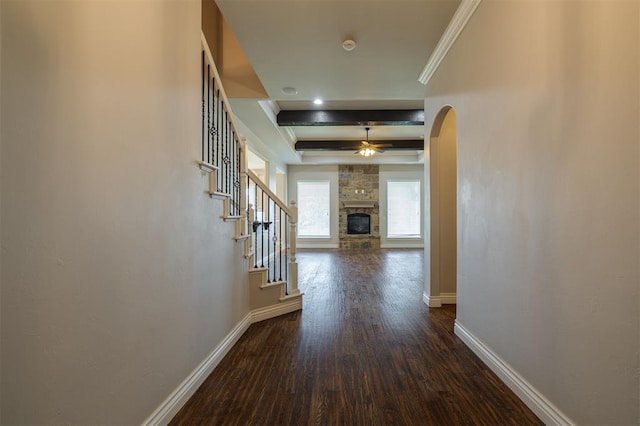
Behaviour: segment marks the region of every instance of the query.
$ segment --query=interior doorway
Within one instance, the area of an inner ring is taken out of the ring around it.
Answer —
[[[430,235],[427,253],[428,258],[426,264],[430,265],[428,276],[429,285],[425,290],[425,302],[431,307],[439,307],[443,304],[455,304],[457,300],[457,129],[456,114],[453,107],[447,106],[442,108],[435,119],[431,130],[429,142],[429,177],[430,194],[429,223]]]

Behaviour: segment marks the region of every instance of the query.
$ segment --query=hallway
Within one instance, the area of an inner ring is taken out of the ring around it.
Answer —
[[[429,310],[422,301],[422,249],[405,250],[345,251],[341,250],[301,251],[298,256],[301,291],[305,292],[304,310],[252,325],[211,375],[173,420],[172,424],[346,424],[354,425],[393,424],[542,424],[532,412],[453,334],[454,305]]]

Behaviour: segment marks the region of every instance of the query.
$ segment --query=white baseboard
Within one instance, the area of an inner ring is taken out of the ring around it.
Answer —
[[[381,243],[380,247],[384,249],[389,248],[411,248],[415,249],[424,248],[424,244],[421,242],[412,243],[396,242],[381,242]]]
[[[423,293],[423,302],[429,307],[441,307],[442,303],[439,297],[433,296],[428,295],[427,293]]]
[[[523,402],[547,425],[571,425],[575,424],[515,370],[481,341],[477,338],[456,320],[454,328],[454,332]]]
[[[339,244],[333,243],[319,243],[297,242],[297,248],[306,249],[335,249],[339,248]]]
[[[250,312],[241,320],[223,340],[198,366],[143,423],[145,425],[167,425],[172,419],[219,363],[252,323],[252,313]]]
[[[167,425],[194,393],[249,327],[253,323],[272,318],[302,309],[303,292],[292,296],[288,296],[276,305],[254,310],[248,313],[223,340],[198,366],[167,398],[143,423],[143,425]]]
[[[440,295],[440,299],[442,304],[456,304],[457,302],[457,294],[455,293],[441,293]]]
[[[423,293],[423,302],[429,307],[435,308],[440,307],[444,304],[457,304],[457,293],[442,293],[438,296],[431,296],[426,293]]]
[[[302,293],[300,293],[300,297],[293,297],[285,299],[279,304],[254,310],[251,313],[251,322],[254,323],[269,319],[302,309]]]

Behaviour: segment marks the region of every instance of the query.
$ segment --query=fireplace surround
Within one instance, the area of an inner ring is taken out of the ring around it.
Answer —
[[[380,248],[379,219],[379,165],[339,165],[339,243],[341,249],[375,249]],[[359,227],[356,233],[349,232],[349,219],[350,215],[358,215],[352,217],[368,217],[368,225]]]

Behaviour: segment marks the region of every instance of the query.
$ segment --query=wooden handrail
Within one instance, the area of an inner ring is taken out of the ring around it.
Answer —
[[[292,209],[274,193],[264,184],[257,175],[251,171],[252,170],[247,169],[247,174],[252,181],[268,196],[290,217],[294,216],[294,213]]]

